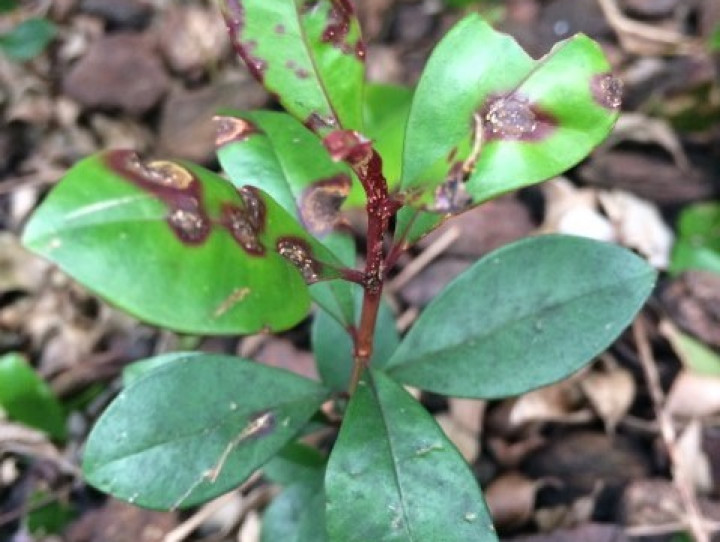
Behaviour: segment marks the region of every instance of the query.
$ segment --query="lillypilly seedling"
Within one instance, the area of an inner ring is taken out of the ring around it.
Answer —
[[[350,0],[223,0],[222,9],[234,47],[251,72],[288,112],[222,110],[216,118],[218,158],[228,179],[189,162],[141,160],[133,151],[111,150],[80,161],[50,193],[24,230],[24,243],[110,302],[149,323],[192,334],[244,334],[288,330],[307,317],[314,300],[313,347],[322,383],[232,356],[179,351],[136,363],[125,372],[125,387],[97,422],[85,446],[84,471],[88,481],[101,490],[141,506],[162,509],[195,506],[237,487],[257,469],[287,489],[265,511],[263,541],[489,541],[497,539],[479,488],[465,461],[422,405],[404,390],[404,385],[451,396],[488,399],[518,394],[560,380],[581,368],[612,343],[633,318],[653,288],[655,273],[644,261],[620,247],[574,237],[538,236],[512,244],[485,256],[440,293],[401,340],[382,298],[384,282],[401,253],[447,218],[513,190],[549,179],[582,160],[609,132],[619,113],[621,89],[598,45],[582,34],[561,42],[539,61],[531,58],[508,36],[497,32],[475,14],[462,19],[435,48],[415,90],[366,83],[365,46]],[[363,268],[356,269],[355,243],[339,219],[343,206],[364,206],[368,218]],[[333,422],[335,415],[343,421],[329,455],[300,443],[299,438]]]

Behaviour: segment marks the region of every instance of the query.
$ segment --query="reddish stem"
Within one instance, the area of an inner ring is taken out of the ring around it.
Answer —
[[[373,351],[373,338],[382,292],[385,267],[383,241],[385,234],[388,230],[391,217],[397,212],[399,205],[389,197],[386,181],[382,173],[382,161],[377,152],[373,149],[370,155],[364,160],[352,164],[354,169],[364,188],[367,196],[366,210],[368,219],[366,250],[366,261],[363,284],[364,292],[361,316],[354,343],[354,367],[348,392],[352,395],[356,389],[364,371],[368,368]]]

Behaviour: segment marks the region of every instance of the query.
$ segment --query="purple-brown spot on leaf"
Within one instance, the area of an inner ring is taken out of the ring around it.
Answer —
[[[365,164],[372,156],[372,142],[367,138],[358,132],[353,130],[335,130],[323,139],[323,143],[334,162],[345,161],[354,165]]]
[[[313,284],[319,280],[320,264],[312,258],[312,252],[310,247],[304,240],[293,237],[285,237],[278,239],[276,247],[279,254],[295,266],[301,273],[306,283]]]
[[[284,25],[282,24],[277,24],[274,28],[275,33],[282,35],[286,33],[286,29]]]
[[[187,244],[197,245],[203,243],[210,234],[211,223],[202,206],[202,192],[200,182],[189,170],[175,163],[166,161],[153,161],[146,164],[141,161],[136,153],[129,151],[114,151],[106,155],[106,162],[109,168],[117,173],[124,179],[155,196],[169,208],[167,222],[179,240]]]
[[[337,120],[333,117],[324,117],[316,112],[312,112],[304,122],[304,124],[307,128],[316,133],[320,133],[334,128],[338,125]]]
[[[332,5],[328,17],[328,22],[323,32],[321,39],[323,42],[331,44],[346,54],[356,54],[356,47],[348,43],[347,39],[350,29],[353,12],[352,6],[348,0],[332,0]]]
[[[244,119],[226,116],[214,116],[213,120],[216,126],[216,138],[215,140],[216,146],[220,147],[229,143],[239,141],[244,141],[254,134],[260,132],[255,125]]]
[[[534,104],[530,103],[527,99],[516,94],[491,98],[481,112],[482,121],[484,125],[484,139],[489,140],[504,140],[537,141],[548,137],[557,124],[550,114],[542,111]]]
[[[610,74],[601,74],[592,78],[591,83],[591,91],[594,98],[600,105],[606,108],[615,110],[620,108],[622,102],[623,88],[624,86],[622,80]]]
[[[264,78],[264,73],[267,67],[267,63],[264,59],[254,56],[252,52],[257,45],[257,42],[253,40],[243,41],[242,35],[245,18],[244,8],[242,4],[239,0],[226,0],[223,4],[225,7],[223,14],[233,48],[245,63],[252,76],[259,81],[262,82]]]
[[[253,256],[264,256],[265,250],[258,238],[258,232],[245,209],[225,202],[222,206],[220,223],[231,235],[244,251]]]
[[[456,214],[466,210],[472,203],[472,199],[465,188],[462,162],[456,162],[452,168],[448,180],[439,186],[435,191],[433,203],[429,206],[429,210],[436,212]]]
[[[309,77],[310,73],[308,70],[298,66],[296,62],[292,60],[288,60],[285,65],[289,69],[293,71],[297,77],[301,79],[305,79]]]
[[[243,186],[238,191],[245,205],[245,209],[247,216],[256,232],[260,233],[264,232],[266,212],[265,205],[261,198],[261,197],[256,188],[251,186]]]
[[[300,205],[300,215],[305,226],[313,235],[323,235],[331,232],[338,218],[340,208],[350,192],[351,180],[347,174],[340,174],[331,178],[319,181],[315,183],[305,191],[301,198]]]
[[[355,54],[357,58],[363,62],[365,61],[366,57],[366,47],[364,42],[360,39],[361,40],[358,40],[355,46]]]
[[[174,209],[168,216],[167,221],[180,240],[188,244],[200,244],[205,241],[210,232],[210,223],[205,215],[196,210]]]

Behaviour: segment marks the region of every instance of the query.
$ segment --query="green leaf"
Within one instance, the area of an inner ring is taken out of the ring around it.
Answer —
[[[263,472],[266,477],[275,483],[285,486],[289,486],[299,483],[310,483],[325,471],[326,458],[316,449],[300,442],[292,442],[287,445],[271,460],[263,468]]]
[[[225,111],[218,119],[218,157],[221,165],[236,186],[250,185],[264,190],[289,213],[300,222],[348,267],[355,266],[354,241],[351,236],[333,231],[342,205],[350,191],[353,179],[351,170],[346,165],[333,162],[319,139],[295,119],[287,114],[266,111],[247,113]],[[352,315],[354,303],[349,283],[338,280],[314,285],[310,293],[316,301],[343,322],[349,322],[345,315]]]
[[[263,518],[261,542],[327,542],[328,538],[325,526],[325,497],[323,485],[323,471],[321,470],[313,480],[294,484],[277,496],[266,510]]]
[[[382,158],[382,170],[390,190],[393,191],[399,184],[402,166],[402,159],[405,130],[413,94],[413,89],[396,85],[368,84],[365,89],[364,102],[364,135],[373,141],[373,146]],[[347,206],[359,206],[364,205],[366,198],[364,191],[359,183],[355,183],[347,202]]]
[[[324,135],[337,128],[362,130],[362,102],[365,61],[365,47],[362,41],[359,24],[349,0],[320,0],[309,3],[302,0],[224,0],[221,4],[234,47],[255,77],[272,93],[277,96],[284,108],[313,130]]]
[[[6,13],[12,11],[18,7],[18,2],[15,0],[0,0],[0,13]]]
[[[332,542],[403,541],[483,542],[498,540],[474,476],[462,457],[428,413],[399,385],[380,373],[373,371],[369,382],[362,382],[350,401],[338,439],[330,457],[325,480],[327,499],[326,511],[328,532]]]
[[[690,336],[679,331],[671,325],[663,325],[659,326],[661,331],[670,342],[674,350],[687,368],[699,374],[711,376],[720,377],[720,355],[704,344]]]
[[[134,362],[126,366],[123,370],[122,375],[123,387],[126,388],[130,386],[153,371],[164,365],[196,356],[204,356],[204,352],[173,352],[163,354],[144,360]]]
[[[709,49],[712,51],[720,51],[720,23],[714,29],[710,36],[708,41]]]
[[[40,18],[31,18],[19,24],[7,33],[0,34],[0,49],[6,56],[12,60],[21,62],[30,60],[42,53],[47,46],[54,38],[57,33],[57,28],[50,21]]]
[[[247,113],[224,111],[222,116],[216,118],[218,122],[218,157],[222,167],[236,186],[252,185],[264,190],[289,213],[302,222],[308,230],[318,236],[323,236],[333,229],[339,210],[349,193],[352,181],[352,172],[347,165],[332,161],[321,140],[292,116],[280,112],[260,111]]]
[[[319,311],[315,316],[311,330],[312,345],[318,370],[324,383],[330,388],[337,391],[343,391],[347,390],[353,366],[353,343],[348,330],[324,311]],[[385,365],[399,344],[399,336],[396,329],[394,316],[389,306],[383,301],[380,306],[377,323],[375,329],[373,353],[371,364],[375,367],[381,367]],[[356,289],[357,311],[355,322],[359,321],[362,291]]]
[[[398,348],[385,369],[400,382],[446,395],[481,398],[496,398],[518,394],[555,382],[572,374],[608,347],[630,323],[653,289],[656,273],[645,261],[618,246],[576,237],[551,235],[526,239],[494,251],[458,277],[428,306]]]
[[[0,357],[0,408],[5,411],[10,418],[48,433],[53,438],[62,440],[66,437],[65,415],[61,405],[46,383],[33,369],[22,355],[12,353]]]
[[[71,522],[77,517],[78,514],[73,505],[60,501],[56,501],[57,497],[45,491],[36,491],[31,495],[27,504],[27,527],[30,532],[35,535],[46,536],[52,534],[61,534]]]
[[[446,217],[441,214],[425,211],[417,208],[405,206],[400,209],[397,215],[394,239],[395,243],[400,243],[406,248],[413,245],[433,230],[441,225]]]
[[[87,158],[73,167],[37,210],[23,234],[24,245],[54,262],[78,281],[130,313],[151,323],[191,333],[210,334],[251,333],[262,329],[279,330],[292,327],[305,317],[310,307],[306,281],[337,277],[334,257],[265,193],[250,187],[239,190],[215,174],[196,165],[161,161],[143,165],[130,151],[112,151]]]
[[[401,186],[415,204],[439,211],[458,211],[506,192],[550,178],[576,164],[605,138],[618,116],[621,84],[609,74],[609,65],[598,44],[581,34],[557,44],[548,55],[537,61],[528,56],[511,37],[497,32],[476,15],[470,15],[457,24],[436,47],[418,83],[408,121]],[[474,144],[478,153],[471,153]]]
[[[702,270],[720,273],[720,203],[713,202],[695,205],[684,210],[680,217],[678,225],[678,237],[673,249],[671,260],[671,272],[677,274],[686,270]]]
[[[209,355],[199,356],[193,355],[156,369],[124,390],[107,409],[95,426],[86,445],[83,468],[89,483],[118,498],[149,508],[164,509],[190,506],[207,501],[237,486],[292,439],[327,397],[328,392],[316,383],[288,372],[229,356]]]

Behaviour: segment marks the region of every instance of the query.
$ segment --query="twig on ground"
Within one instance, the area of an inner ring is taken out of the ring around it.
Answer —
[[[665,398],[661,385],[656,362],[642,317],[638,317],[633,324],[633,334],[655,412],[660,428],[660,432],[671,462],[673,475],[673,481],[680,495],[686,515],[687,526],[697,542],[710,542],[710,536],[706,521],[703,517],[696,498],[696,493],[692,482],[680,475],[679,466],[681,462],[677,445],[677,434],[670,415],[664,408]]]

